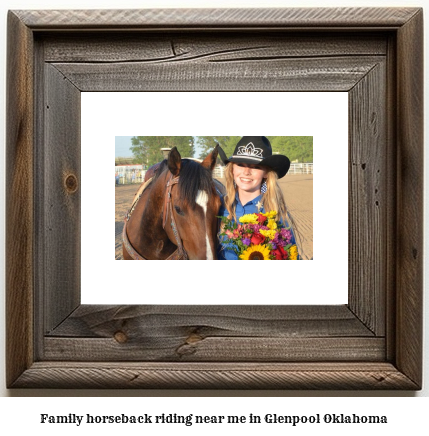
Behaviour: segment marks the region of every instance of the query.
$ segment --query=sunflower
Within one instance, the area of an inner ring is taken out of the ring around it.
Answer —
[[[240,255],[240,259],[245,260],[270,260],[269,253],[270,255],[270,250],[264,245],[255,245],[248,248]]]

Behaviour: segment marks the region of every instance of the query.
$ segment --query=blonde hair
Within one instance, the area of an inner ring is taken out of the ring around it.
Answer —
[[[277,173],[269,168],[265,167],[264,168],[267,172],[266,177],[267,191],[262,196],[261,201],[266,212],[274,210],[278,212],[278,218],[281,218],[283,222],[288,224],[292,229],[298,246],[301,246],[301,236],[297,229],[292,216],[288,213],[287,208],[282,191],[278,183],[278,177]],[[224,203],[228,213],[228,218],[237,221],[236,212],[236,201],[235,203],[237,189],[234,183],[233,170],[233,162],[229,162],[225,168],[226,190],[226,194],[224,198]]]
[[[285,202],[282,191],[277,182],[278,177],[276,172],[268,168],[264,167],[267,172],[266,178],[267,190],[265,194],[263,194],[261,201],[263,203],[265,211],[269,211],[274,210],[278,212],[279,217],[285,221],[288,216]],[[233,162],[229,162],[225,168],[226,188],[226,194],[224,200],[226,208],[228,212],[228,218],[236,220],[236,213],[235,211],[236,205],[235,201],[237,189],[234,183],[233,170]]]

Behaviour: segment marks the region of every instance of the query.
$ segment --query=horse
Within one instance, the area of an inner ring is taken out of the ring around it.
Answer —
[[[216,259],[218,220],[217,216],[221,202],[219,195],[223,191],[218,187],[223,185],[213,179],[212,174],[218,154],[218,146],[200,163],[190,159],[182,159],[180,154],[176,147],[172,148],[167,159],[156,165],[149,173],[152,177],[142,185],[125,220],[123,232],[123,260],[181,260]]]

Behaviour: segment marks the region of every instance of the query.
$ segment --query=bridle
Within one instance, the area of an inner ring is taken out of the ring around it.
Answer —
[[[177,249],[165,260],[188,260],[188,256],[185,250],[177,228],[176,222],[173,211],[173,204],[171,198],[171,191],[173,186],[179,182],[179,176],[175,177],[170,172],[170,176],[166,184],[163,207],[163,217],[162,226],[164,230],[169,216],[171,220],[170,224],[176,241]],[[130,210],[126,215],[122,234],[124,246],[126,250],[133,260],[148,260],[136,251],[130,242],[127,235],[126,227],[132,213],[144,190],[144,188],[134,201]]]
[[[171,219],[170,224],[176,241],[177,249],[168,259],[169,259],[177,253],[177,258],[171,260],[188,260],[188,256],[183,246],[182,240],[179,234],[177,227],[175,218],[173,212],[173,203],[171,199],[171,191],[173,186],[179,182],[179,176],[175,177],[171,174],[166,186],[166,193],[164,197],[163,214],[163,221],[162,226],[164,230],[167,220],[169,214]]]

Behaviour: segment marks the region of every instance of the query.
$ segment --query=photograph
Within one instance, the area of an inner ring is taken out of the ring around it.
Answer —
[[[313,260],[313,137],[307,136],[134,136],[115,138],[115,259],[138,260]]]

